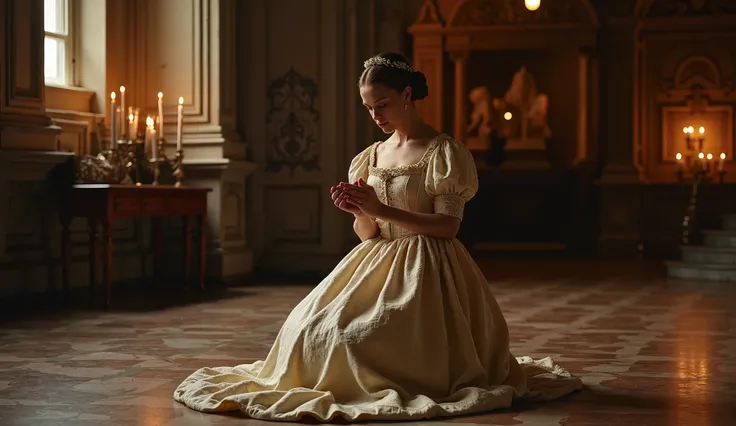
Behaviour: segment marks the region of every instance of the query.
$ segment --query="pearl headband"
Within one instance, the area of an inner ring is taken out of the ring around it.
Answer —
[[[390,60],[385,58],[379,57],[372,57],[364,62],[364,68],[368,68],[374,66],[380,66],[396,68],[410,72],[412,72],[411,66],[403,62]]]

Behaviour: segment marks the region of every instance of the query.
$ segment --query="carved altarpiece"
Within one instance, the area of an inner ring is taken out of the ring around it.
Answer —
[[[536,12],[525,9],[523,1],[513,2],[502,0],[425,0],[415,24],[408,31],[413,35],[414,67],[424,73],[431,89],[429,97],[418,105],[420,111],[430,124],[446,131],[445,117],[452,116],[452,136],[464,142],[468,143],[469,105],[468,69],[474,66],[472,53],[510,50],[527,51],[533,56],[534,51],[577,48],[579,52],[578,82],[578,111],[569,111],[577,116],[576,163],[595,156],[595,145],[591,143],[595,118],[589,111],[594,106],[589,105],[590,93],[597,85],[591,66],[590,52],[595,45],[598,22],[594,12],[587,0],[566,0],[544,1]],[[488,79],[507,78],[495,75],[491,65],[487,70]],[[451,85],[444,80],[449,73],[455,76]],[[492,93],[493,98],[502,98],[504,93]],[[450,57],[451,64],[445,62],[445,56]],[[446,91],[452,85],[452,94]],[[509,86],[513,80],[508,76]]]

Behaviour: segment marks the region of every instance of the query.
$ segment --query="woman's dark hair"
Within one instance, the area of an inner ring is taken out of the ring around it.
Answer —
[[[396,53],[381,53],[369,59],[366,63],[369,64],[363,71],[359,79],[359,87],[369,84],[382,84],[400,93],[407,87],[411,87],[411,100],[418,100],[426,98],[428,94],[428,88],[424,74],[418,71],[410,71],[410,66],[409,62],[403,55]],[[387,65],[387,63],[394,63],[400,66],[395,66]]]

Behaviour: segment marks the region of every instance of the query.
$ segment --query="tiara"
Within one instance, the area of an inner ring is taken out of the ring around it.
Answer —
[[[380,66],[396,68],[404,70],[412,73],[412,69],[410,65],[404,62],[391,60],[381,57],[372,57],[364,62],[364,68],[368,68],[374,66]]]

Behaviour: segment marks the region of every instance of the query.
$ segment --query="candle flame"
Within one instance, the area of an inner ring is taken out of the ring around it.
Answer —
[[[676,158],[678,161],[682,160],[682,154],[678,152],[677,154],[676,152]]]
[[[146,121],[146,126],[150,128],[153,128],[154,124],[154,121],[152,117],[151,116],[147,116]]]
[[[698,156],[700,158],[698,159],[703,159],[705,156],[703,152],[700,152]]]
[[[158,99],[162,99],[163,98],[163,94],[162,92],[158,92]]]
[[[120,86],[120,92],[123,93],[125,92],[125,86]]]
[[[512,113],[510,112],[506,112],[504,115],[504,119],[507,120],[507,121],[512,119]]]
[[[683,127],[683,130],[682,130],[684,134],[687,134],[688,133],[688,129],[687,127]]]
[[[704,134],[705,130],[705,127],[702,126],[699,128],[699,132],[700,134]]]
[[[707,155],[707,159],[710,160],[714,159],[713,158],[713,154],[712,153],[708,153]]]
[[[110,97],[113,102],[116,98],[116,94],[115,92],[111,92],[111,93]]]
[[[688,129],[688,133],[692,134],[694,131],[694,130],[693,126],[690,126],[686,129]]]
[[[179,105],[183,105],[184,99],[183,97],[179,97],[178,101]]]
[[[134,116],[133,114],[129,114],[129,122],[133,123],[132,122],[134,121]]]
[[[720,155],[720,159],[725,160],[726,156],[726,154],[725,153],[721,153]]]

